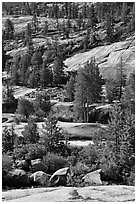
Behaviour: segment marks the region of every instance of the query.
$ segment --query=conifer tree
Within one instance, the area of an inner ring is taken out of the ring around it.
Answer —
[[[75,77],[71,75],[71,76],[69,80],[66,85],[66,90],[68,98],[69,96],[70,101],[73,101],[74,99],[74,93],[75,89],[74,91],[75,83]]]
[[[37,143],[40,137],[38,131],[37,125],[35,121],[33,120],[35,119],[29,118],[28,121],[28,125],[25,126],[24,131],[22,131],[22,134],[24,138],[23,139],[24,143],[28,144],[32,143],[33,144]]]
[[[30,23],[28,23],[26,27],[25,34],[25,38],[24,42],[25,40],[25,45],[29,48],[31,45],[32,47],[32,39],[31,34],[32,36],[32,31]]]
[[[5,35],[6,39],[13,39],[14,35],[14,26],[13,22],[9,19],[8,18],[5,22],[4,26],[5,28]]]
[[[84,67],[85,68],[80,68],[76,77],[75,92],[74,108],[75,118],[77,120],[83,121],[84,122],[88,122],[89,106],[91,104],[100,100],[101,98],[101,90],[102,92],[101,84],[102,82],[98,66],[94,63],[96,62],[91,60],[91,62],[86,64]]]
[[[26,81],[27,80],[25,75],[29,67],[31,62],[30,63],[31,57],[29,53],[27,53],[23,55],[20,60],[20,81],[24,86]]]
[[[32,114],[34,111],[33,106],[30,101],[27,100],[23,98],[22,98],[18,100],[18,106],[16,112],[22,115],[26,116],[27,119],[31,113]]]
[[[40,71],[40,79],[41,87],[46,88],[47,86],[52,84],[52,79],[53,81],[52,77],[53,78],[51,69],[47,66],[47,62],[45,60],[42,65],[42,69]]]
[[[45,21],[43,32],[44,36],[46,37],[48,32],[48,23],[49,22]]]
[[[15,56],[14,62],[12,68],[12,83],[16,85],[19,85],[19,72],[20,60],[20,56]]]
[[[56,57],[54,61],[53,68],[53,81],[54,85],[57,85],[58,87],[58,85],[63,83],[64,71],[63,72],[64,66],[64,64],[62,59],[58,57]]]
[[[17,136],[14,130],[14,128],[12,124],[11,128],[8,128],[6,125],[2,133],[2,152],[4,153],[9,152],[13,152],[14,148],[14,143]]]

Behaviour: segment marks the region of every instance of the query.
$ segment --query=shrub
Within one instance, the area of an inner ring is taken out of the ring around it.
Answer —
[[[90,168],[87,167],[84,163],[78,162],[77,161],[76,165],[71,167],[71,173],[68,177],[67,184],[67,186],[84,187],[85,185],[85,184],[82,179],[85,174],[91,171]]]
[[[15,156],[18,160],[19,159],[23,158],[27,156],[29,156],[29,157],[31,160],[41,158],[42,158],[44,157],[42,156],[47,154],[47,149],[44,145],[40,144],[25,144],[27,145],[23,145],[21,148],[17,148],[14,150]]]
[[[6,153],[7,154],[3,154],[2,157],[2,185],[4,188],[5,184],[5,178],[9,170],[10,171],[12,168],[12,163],[13,165],[11,157]]]
[[[101,155],[100,153],[100,167],[102,170],[101,176],[102,180],[106,181],[121,182],[123,181],[121,173],[122,173],[121,170],[121,166],[119,162],[118,163],[118,159],[114,153],[114,151],[112,147],[110,147],[107,145],[103,150]]]
[[[92,165],[96,164],[98,161],[98,152],[97,147],[94,147],[93,145],[89,145],[85,147],[80,151],[79,156],[80,161],[83,162],[90,167],[92,167]]]
[[[127,185],[130,185],[135,186],[135,170],[132,170],[130,173],[129,177],[127,177],[126,181]]]
[[[47,173],[51,174],[60,169],[65,167],[67,164],[67,160],[61,156],[58,155],[53,153],[48,153],[47,155],[43,157],[43,160],[48,167],[48,171]]]

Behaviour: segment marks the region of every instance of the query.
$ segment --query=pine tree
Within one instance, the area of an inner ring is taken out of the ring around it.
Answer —
[[[131,109],[131,112],[135,114],[135,73],[133,72],[134,73],[130,73],[129,79],[128,79],[124,90],[122,96],[121,100],[123,105],[124,105],[124,107]]]
[[[9,39],[13,39],[14,35],[14,27],[13,22],[9,19],[8,18],[5,22],[4,26],[5,28],[5,36],[7,40]]]
[[[127,20],[126,14],[127,16],[127,3],[125,2],[123,2],[121,13],[121,20],[125,25]]]
[[[123,67],[123,61],[121,56],[120,62],[117,68],[117,72],[116,76],[118,89],[119,89],[118,96],[118,100],[120,100],[122,96],[123,92],[123,88],[125,87],[126,83],[126,78],[125,71]]]
[[[26,27],[25,34],[25,38],[24,42],[25,40],[25,45],[28,47],[32,46],[32,39],[31,34],[32,36],[32,31],[30,23],[28,23]]]
[[[32,71],[29,76],[28,81],[28,83],[31,88],[35,88],[39,87],[40,83],[40,72],[37,68],[37,67],[34,66]]]
[[[45,92],[43,93],[37,93],[36,98],[34,103],[34,107],[35,111],[42,110],[43,111],[45,115],[50,111],[50,96]]]
[[[12,68],[12,83],[16,85],[19,85],[19,72],[20,60],[20,56],[15,56],[14,62]]]
[[[109,131],[111,136],[114,140],[113,147],[113,156],[114,154],[116,159],[115,161],[117,165],[119,173],[120,174],[124,177],[122,178],[129,176],[130,171],[131,171],[135,164],[135,117],[133,113],[132,114],[131,109],[124,107],[121,105],[116,104],[113,109],[111,115],[111,121],[109,127]]]
[[[106,23],[106,28],[107,38],[109,42],[113,42],[114,41],[113,37],[114,31],[113,25],[113,21],[111,16],[109,12],[107,15],[106,13],[106,19],[105,17]]]
[[[30,63],[31,57],[29,53],[27,53],[23,55],[20,60],[20,81],[24,86],[26,81],[26,76],[25,75],[30,65]]]
[[[46,61],[44,61],[42,65],[42,69],[40,71],[40,81],[41,87],[46,88],[47,86],[52,84],[52,82],[53,78],[51,69],[48,67]]]
[[[61,140],[65,140],[65,138],[63,134],[62,135],[61,130],[58,126],[57,124],[57,120],[51,113],[47,118],[45,122],[45,126],[43,127],[44,131],[43,132],[45,135],[45,145],[46,145],[48,149],[48,152],[52,153],[50,152],[61,154],[65,152],[67,148],[63,141]]]
[[[36,50],[31,58],[31,64],[35,66],[38,66],[39,68],[40,64],[41,66],[43,62],[42,55],[41,51],[37,50]]]
[[[69,96],[70,101],[73,101],[74,99],[74,89],[75,85],[74,87],[75,83],[75,77],[71,75],[71,76],[68,82],[67,83],[65,89],[66,87],[66,91],[68,98]]]
[[[44,36],[47,37],[48,29],[48,23],[49,22],[45,21],[43,32]]]
[[[63,59],[62,59],[58,57],[56,57],[54,61],[53,68],[53,81],[54,85],[58,86],[58,85],[63,83],[64,71],[63,72],[64,66]]]
[[[115,100],[118,100],[118,88],[117,83],[115,79],[110,77],[110,79],[109,77],[106,81],[106,96],[107,98],[109,103],[111,103]]]
[[[23,139],[24,143],[28,144],[33,143],[31,144],[37,143],[40,137],[38,131],[37,125],[35,121],[33,120],[35,119],[29,118],[28,121],[28,125],[25,126],[24,131],[22,131],[22,134],[24,138]]]
[[[102,92],[101,83],[101,78],[98,67],[95,63],[96,62],[91,60],[91,62],[86,64],[84,67],[85,68],[80,68],[76,77],[75,92],[74,108],[75,118],[77,120],[83,121],[84,122],[88,122],[89,106],[91,104],[101,99],[101,90]]]
[[[26,118],[30,117],[28,116],[34,112],[34,110],[33,106],[31,102],[23,98],[22,98],[18,100],[18,104],[16,112],[20,114],[25,116]]]
[[[14,128],[12,124],[11,129],[6,126],[5,127],[2,133],[2,152],[4,153],[9,152],[13,152],[14,148],[14,143],[17,136],[14,131]]]
[[[34,25],[35,34],[38,30],[38,20],[35,12],[33,15],[32,22],[33,27]]]

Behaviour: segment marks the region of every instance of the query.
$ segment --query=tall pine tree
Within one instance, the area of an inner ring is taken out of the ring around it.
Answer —
[[[85,68],[80,68],[76,77],[75,92],[74,108],[75,118],[76,120],[84,122],[88,122],[89,118],[88,119],[89,109],[89,105],[90,105],[95,102],[98,102],[101,98],[101,94],[102,90],[101,85],[101,77],[100,75],[98,66],[94,63],[96,62],[91,60],[91,62],[86,64],[84,67]]]

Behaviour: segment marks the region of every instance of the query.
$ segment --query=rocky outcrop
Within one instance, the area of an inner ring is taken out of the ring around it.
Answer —
[[[66,186],[67,180],[67,175],[69,171],[69,168],[67,167],[65,168],[63,168],[56,171],[51,177],[49,181],[50,181],[50,184],[54,186],[54,185],[58,185],[59,187],[59,185],[64,186]]]
[[[13,170],[8,172],[5,179],[6,183],[7,186],[11,187],[15,187],[17,188],[29,186],[31,185],[30,180],[28,175],[24,170],[18,169],[13,169]]]
[[[16,168],[17,168],[21,169],[25,171],[29,171],[31,166],[31,160],[29,159],[27,160],[21,160],[16,162]]]
[[[125,70],[126,70],[128,76],[131,72],[133,72],[135,68],[135,36],[128,38],[124,41],[114,43],[109,45],[101,46],[94,48],[89,51],[77,54],[69,58],[64,61],[65,65],[69,68],[64,69],[67,71],[75,71],[84,66],[84,65],[87,61],[91,60],[91,58],[95,57],[97,63],[100,69],[100,71],[103,77],[106,78],[110,76],[113,77],[115,77],[116,73],[116,69],[120,64],[121,56],[122,58],[122,65]]]
[[[17,190],[13,190],[7,191],[2,193],[2,197],[3,201],[14,202],[96,202],[135,202],[135,187],[133,186],[90,186],[88,187],[78,188],[74,187],[70,187],[42,188],[27,189]]]
[[[83,177],[83,179],[85,183],[86,184],[90,186],[95,185],[101,185],[102,183],[100,176],[101,169],[94,171],[87,174]]]
[[[49,179],[51,176],[51,175],[44,173],[46,172],[40,171],[38,171],[30,175],[30,178],[33,186],[34,185],[47,186]]]
[[[43,171],[43,172],[47,172],[48,168],[41,159],[34,159],[36,160],[31,160],[32,172]]]

